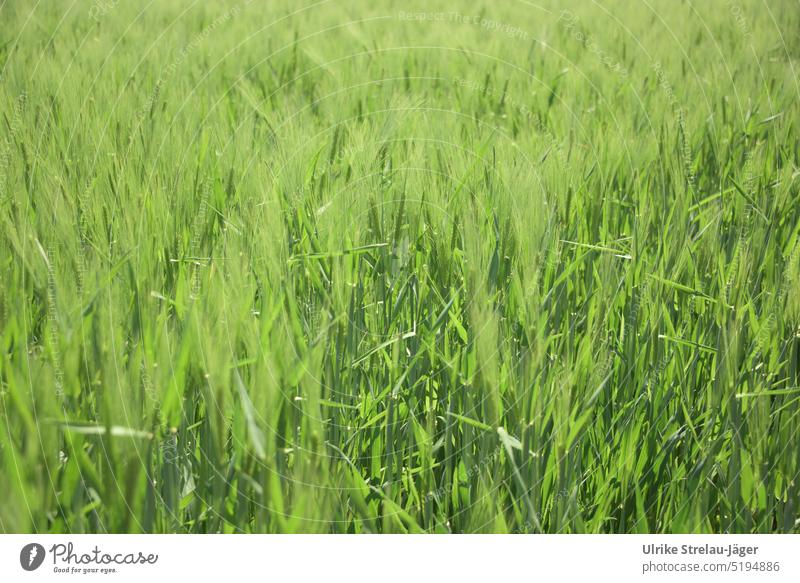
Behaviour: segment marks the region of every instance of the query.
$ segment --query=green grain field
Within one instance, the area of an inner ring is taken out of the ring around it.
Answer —
[[[37,533],[497,533],[800,532],[800,3],[795,0],[349,2],[1,0],[0,16],[0,532]]]

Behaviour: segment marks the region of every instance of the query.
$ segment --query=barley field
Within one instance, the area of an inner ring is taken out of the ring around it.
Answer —
[[[644,533],[800,533],[800,4],[795,0],[428,1],[422,2],[111,0],[50,2],[3,0],[0,14],[0,533]]]

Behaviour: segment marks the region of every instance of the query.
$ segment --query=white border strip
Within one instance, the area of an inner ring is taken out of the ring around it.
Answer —
[[[622,581],[800,581],[800,535],[340,535],[0,535],[0,581],[91,581],[128,582],[181,580],[199,576],[201,581],[223,581],[227,578],[290,581],[323,581],[330,583],[443,581],[545,581],[549,580]],[[39,562],[37,569],[27,572],[21,564],[27,560],[29,568]]]

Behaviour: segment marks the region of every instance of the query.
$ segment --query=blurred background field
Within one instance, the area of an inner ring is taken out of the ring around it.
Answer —
[[[0,5],[0,516],[2,532],[800,532],[800,150],[798,146],[800,10],[794,1],[556,2],[118,2],[7,2]]]

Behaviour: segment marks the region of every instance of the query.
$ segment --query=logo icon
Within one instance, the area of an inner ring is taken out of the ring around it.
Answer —
[[[27,571],[33,571],[40,567],[45,558],[45,550],[43,546],[37,543],[30,543],[23,547],[20,553],[20,563],[23,569]]]

